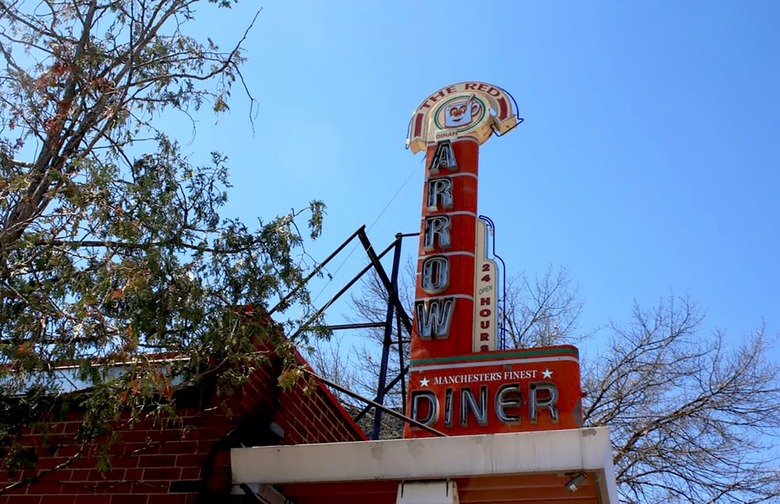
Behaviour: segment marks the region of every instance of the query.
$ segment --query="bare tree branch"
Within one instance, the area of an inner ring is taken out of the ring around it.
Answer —
[[[691,502],[761,502],[778,494],[777,461],[771,454],[780,424],[780,375],[776,364],[769,362],[762,328],[735,348],[727,347],[724,334],[717,333],[711,338],[701,338],[700,332],[703,319],[689,300],[671,298],[649,312],[635,305],[632,323],[626,326],[613,325],[610,329],[613,334],[608,354],[598,359],[585,375],[584,386],[587,393],[584,417],[587,425],[609,425],[612,435],[617,478],[623,498],[630,502],[660,502],[669,500]]]

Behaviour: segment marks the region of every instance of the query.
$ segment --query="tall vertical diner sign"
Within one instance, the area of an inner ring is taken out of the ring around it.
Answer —
[[[423,195],[421,229],[415,298],[407,411],[412,418],[451,435],[568,428],[579,426],[580,385],[577,349],[569,346],[507,351],[497,350],[497,264],[487,256],[486,226],[477,216],[477,199],[479,148],[494,132],[500,136],[519,124],[511,96],[500,87],[480,82],[462,82],[444,88],[429,96],[416,110],[410,122],[408,144],[413,153],[426,151],[426,173]],[[406,426],[405,437],[429,436],[428,432]]]

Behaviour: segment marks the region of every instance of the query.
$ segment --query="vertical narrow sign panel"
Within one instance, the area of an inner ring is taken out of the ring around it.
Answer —
[[[496,262],[487,257],[487,236],[488,230],[486,224],[479,218],[476,222],[476,246],[475,251],[476,255],[474,309],[474,320],[472,348],[472,352],[485,352],[497,350],[497,328],[498,270]]]

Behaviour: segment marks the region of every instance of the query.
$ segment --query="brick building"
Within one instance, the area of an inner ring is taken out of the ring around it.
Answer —
[[[35,469],[9,473],[4,460],[0,462],[0,504],[177,504],[211,502],[239,502],[246,499],[239,488],[231,484],[230,449],[234,447],[366,440],[366,436],[328,390],[320,384],[311,385],[299,380],[291,389],[283,390],[276,384],[281,363],[273,362],[256,369],[250,378],[226,404],[220,404],[208,386],[188,387],[177,393],[176,402],[179,419],[164,427],[144,421],[127,427],[118,422],[109,449],[109,470],[98,471],[99,460],[94,447],[82,447],[72,441],[81,422],[79,412],[69,413],[64,420],[50,424],[46,442],[42,433],[28,432],[23,436],[25,446],[35,446],[38,460]]]

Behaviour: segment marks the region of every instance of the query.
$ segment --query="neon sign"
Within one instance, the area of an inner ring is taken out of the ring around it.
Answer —
[[[579,422],[580,385],[577,350],[573,347],[506,351],[497,350],[498,308],[498,268],[487,252],[487,227],[477,214],[477,193],[479,148],[492,134],[502,135],[519,124],[512,97],[499,87],[481,82],[464,82],[443,88],[426,98],[417,108],[410,123],[407,144],[413,153],[426,151],[426,164],[412,333],[408,410],[413,419],[451,434],[467,434],[546,429],[575,428]],[[426,432],[406,427],[405,437],[427,436]]]

